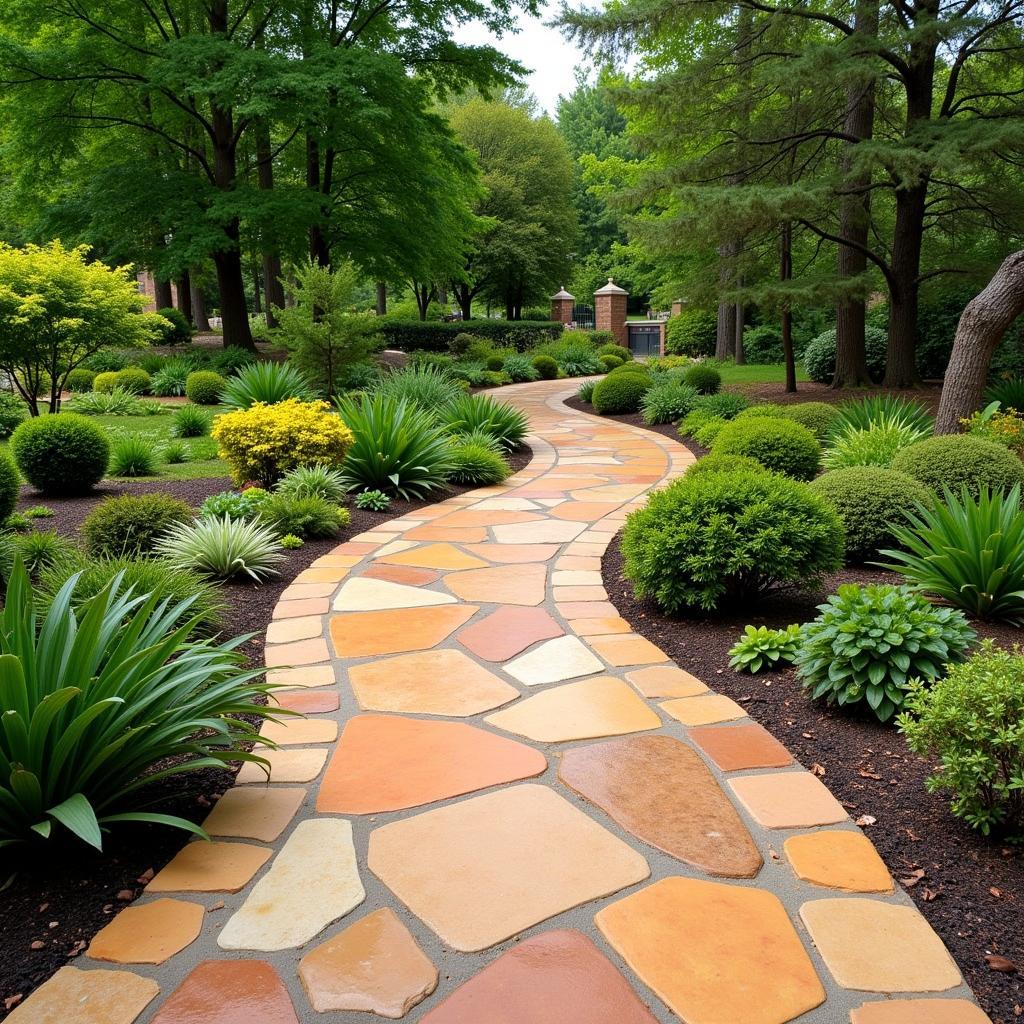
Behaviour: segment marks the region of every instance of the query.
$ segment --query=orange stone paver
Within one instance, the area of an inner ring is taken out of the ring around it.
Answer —
[[[176,899],[162,898],[154,901],[126,908],[95,936],[86,951],[92,959],[124,964],[159,964],[181,951],[199,936],[206,911],[201,904]]]
[[[843,830],[829,830],[790,837],[784,842],[784,852],[797,877],[813,884],[846,891],[872,893],[893,891],[893,881],[891,875],[869,839],[861,833]]]
[[[271,842],[281,834],[295,815],[306,796],[306,789],[296,789],[252,787],[235,787],[224,794],[203,823],[203,827],[210,835],[217,836],[248,838]]]
[[[298,1018],[290,997],[279,975],[268,962],[256,960],[205,961],[194,968],[153,1017],[153,1024],[280,1024],[298,1024]]]
[[[145,890],[150,893],[183,891],[200,892],[239,892],[271,857],[271,850],[245,843],[205,842],[200,840],[188,843],[148,884]]]
[[[356,658],[429,649],[437,645],[475,614],[478,607],[470,605],[445,605],[437,607],[349,613],[332,616],[330,623],[330,631],[333,644],[338,656],[344,658]]]
[[[84,970],[66,965],[33,993],[29,1000],[15,1008],[6,1018],[8,1024],[115,1024],[132,1024],[159,992],[159,985],[154,981],[123,970]]]
[[[721,771],[730,771],[789,766],[794,760],[785,747],[760,725],[751,723],[742,725],[692,728],[686,734],[711,760]]]
[[[701,681],[687,672],[674,666],[656,666],[627,672],[625,677],[646,698],[682,698],[707,693],[708,687]]]
[[[539,641],[562,636],[565,631],[546,610],[539,608],[518,607],[503,605],[485,618],[462,629],[458,635],[459,642],[476,656],[488,661],[499,662],[506,661]]]
[[[449,573],[444,580],[446,587],[457,597],[465,601],[482,602],[496,602],[505,605],[537,606],[544,600],[547,571],[545,565],[528,563],[467,570]]]
[[[939,999],[897,1000],[870,1002],[853,1010],[850,1017],[850,1024],[991,1024],[990,1018],[974,1004],[963,1000]]]

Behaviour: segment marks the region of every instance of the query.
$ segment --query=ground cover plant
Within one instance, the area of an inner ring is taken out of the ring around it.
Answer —
[[[243,575],[258,583],[279,573],[285,559],[278,542],[279,531],[255,520],[232,519],[226,515],[220,518],[209,516],[172,525],[155,545],[155,553],[173,566],[194,571],[204,576],[227,580]]]

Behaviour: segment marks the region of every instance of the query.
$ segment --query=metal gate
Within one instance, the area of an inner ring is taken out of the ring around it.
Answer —
[[[628,341],[628,347],[637,357],[659,356],[661,349],[661,334],[662,328],[659,323],[633,322],[627,323]]]
[[[591,330],[595,329],[595,313],[593,305],[579,304],[573,305],[572,322],[577,329]]]

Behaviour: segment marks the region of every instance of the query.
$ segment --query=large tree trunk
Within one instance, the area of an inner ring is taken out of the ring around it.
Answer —
[[[736,320],[736,303],[719,298],[716,338],[715,359],[726,359],[735,355]],[[719,265],[718,279],[720,296],[732,287],[735,260],[739,250],[738,245],[734,240],[720,245],[718,249]]]
[[[223,347],[237,346],[255,352],[256,348],[250,331],[243,279],[242,262],[238,248],[215,253],[213,257],[217,276],[222,327]]]
[[[789,302],[787,299],[781,312],[781,330],[786,379],[785,388],[786,393],[797,393],[796,372],[792,338],[792,314]],[[785,282],[792,280],[792,223],[786,220],[782,226],[780,245],[780,281]]]
[[[210,331],[210,325],[206,308],[204,293],[197,274],[190,272],[191,300],[194,320],[197,331],[204,332]]]
[[[472,293],[469,285],[460,283],[455,286],[454,291],[457,301],[463,316],[463,321],[471,320]]]
[[[178,309],[190,323],[193,323],[192,292],[190,274],[188,270],[185,270],[177,281],[177,289]]]
[[[896,211],[893,248],[887,354],[884,386],[892,388],[904,388],[913,386],[917,379],[915,362],[919,292],[919,277],[927,192],[927,184],[921,184],[910,189],[896,191]]]
[[[251,269],[253,289],[253,312],[258,315],[264,313],[261,295],[260,266],[254,259],[251,264]]]
[[[269,327],[273,328],[278,326],[275,309],[284,307],[284,291],[281,279],[282,272],[280,256],[265,239],[263,245],[262,262],[266,320]],[[260,189],[264,191],[271,191],[274,186],[272,151],[269,129],[264,123],[256,133],[257,167],[257,176]]]
[[[380,281],[376,283],[376,314],[383,317],[387,312],[387,286],[386,282]]]
[[[743,344],[743,335],[745,328],[745,322],[746,311],[743,302],[736,303],[735,320],[735,339],[734,343],[735,361],[736,365],[745,365],[746,362]]]
[[[173,308],[173,297],[171,281],[158,279],[154,275],[154,301],[157,309]]]
[[[968,417],[980,407],[991,360],[997,346],[1015,319],[1024,313],[1024,250],[1007,257],[986,288],[967,305],[960,319],[944,381],[936,424],[936,433],[944,434],[958,432],[961,419]]]

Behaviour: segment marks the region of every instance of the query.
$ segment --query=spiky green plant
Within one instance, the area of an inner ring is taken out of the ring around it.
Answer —
[[[317,398],[314,386],[306,375],[290,364],[263,361],[251,363],[241,368],[235,376],[228,378],[220,396],[220,403],[234,410],[246,409],[259,402],[272,405],[292,398],[307,401]]]
[[[156,475],[160,462],[159,454],[156,443],[145,435],[129,434],[114,440],[112,447],[108,472],[111,477],[139,477]]]
[[[190,403],[180,407],[173,416],[172,431],[176,437],[183,438],[203,437],[210,433],[212,421],[210,414],[200,407]]]
[[[919,439],[931,435],[934,430],[934,419],[925,407],[918,402],[895,395],[878,395],[860,399],[849,400],[838,406],[838,413],[829,427],[826,442],[851,430],[867,430],[879,425],[893,426],[902,425],[913,429]]]
[[[830,470],[855,466],[867,466],[890,467],[897,454],[905,448],[926,436],[914,425],[903,420],[881,418],[867,428],[849,427],[838,433],[831,433],[823,458],[824,467]]]
[[[275,491],[280,494],[290,495],[294,497],[323,497],[336,504],[342,501],[347,492],[341,472],[321,464],[294,467],[275,485]]]
[[[258,582],[277,574],[284,558],[277,540],[278,530],[251,520],[231,519],[226,514],[223,518],[203,517],[192,522],[174,524],[156,546],[156,553],[175,566],[193,570],[207,576],[223,579],[246,575]]]
[[[465,392],[461,383],[444,368],[429,365],[414,365],[385,374],[379,378],[373,386],[372,394],[379,394],[397,402],[403,402],[408,406],[415,406],[426,412],[435,415]]]
[[[464,435],[481,429],[493,437],[507,450],[517,448],[523,441],[529,429],[528,417],[509,403],[493,399],[485,395],[465,395],[457,396],[441,413],[442,422],[454,433]]]

